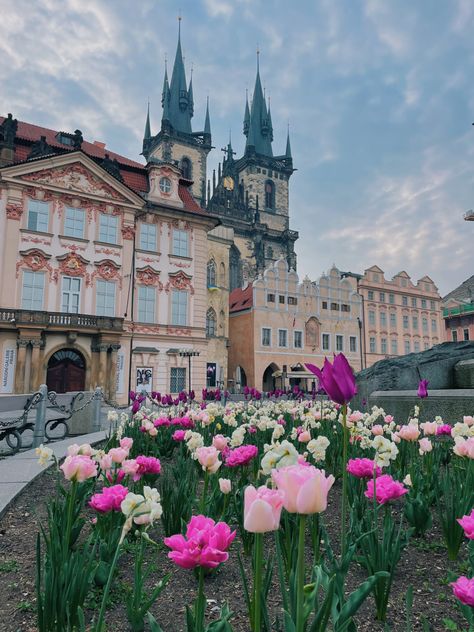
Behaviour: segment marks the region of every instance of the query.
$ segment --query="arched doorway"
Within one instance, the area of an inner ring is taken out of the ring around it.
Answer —
[[[58,393],[64,393],[72,391],[83,391],[85,388],[85,381],[86,367],[85,360],[81,353],[73,349],[66,348],[58,351],[52,355],[48,362],[47,375],[47,386],[49,391],[54,391]]]
[[[273,374],[280,369],[273,363],[266,368],[263,374],[262,385],[262,391],[266,392],[275,390],[276,386],[276,380]]]
[[[235,373],[236,388],[238,389],[243,388],[248,385],[247,384],[247,379],[245,371],[241,366],[237,366]]]

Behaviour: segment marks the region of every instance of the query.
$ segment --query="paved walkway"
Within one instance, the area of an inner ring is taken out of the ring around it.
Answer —
[[[20,492],[46,469],[38,464],[38,458],[34,448],[0,460],[0,518]],[[67,454],[67,450],[70,445],[88,443],[92,445],[104,440],[107,436],[105,430],[99,432],[73,437],[69,437],[63,441],[53,442],[46,445],[52,449],[55,455],[58,460],[64,458]]]

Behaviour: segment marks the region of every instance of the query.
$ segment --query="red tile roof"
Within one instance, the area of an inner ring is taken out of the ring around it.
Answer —
[[[234,289],[230,294],[229,299],[229,310],[231,313],[245,310],[251,308],[253,304],[253,287],[250,283],[245,289],[238,288]]]

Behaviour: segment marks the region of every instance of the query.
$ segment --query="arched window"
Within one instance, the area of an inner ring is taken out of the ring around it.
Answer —
[[[216,265],[214,261],[215,260],[210,260],[207,265],[207,286],[208,288],[212,287],[216,287],[217,283]]]
[[[182,177],[186,179],[191,180],[192,178],[192,164],[189,158],[185,157],[183,157],[181,161],[181,165]]]
[[[267,180],[265,183],[265,208],[271,210],[275,210],[275,186],[272,180]]]
[[[216,334],[216,314],[213,308],[208,308],[206,315],[206,337],[214,337]]]

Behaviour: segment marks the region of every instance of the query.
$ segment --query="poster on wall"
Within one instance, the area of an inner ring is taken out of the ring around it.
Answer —
[[[0,390],[1,393],[13,393],[14,381],[16,362],[16,344],[14,347],[12,343],[7,343],[4,350],[2,361],[2,370]]]
[[[212,362],[208,362],[207,365],[207,377],[206,381],[207,385],[208,388],[212,388],[216,387],[217,379],[217,364]]]
[[[125,359],[125,355],[123,351],[119,351],[117,354],[117,363],[116,386],[116,394],[124,394],[124,375]]]
[[[139,393],[145,391],[150,394],[152,390],[153,374],[153,369],[150,367],[137,367],[136,372],[136,391]]]

